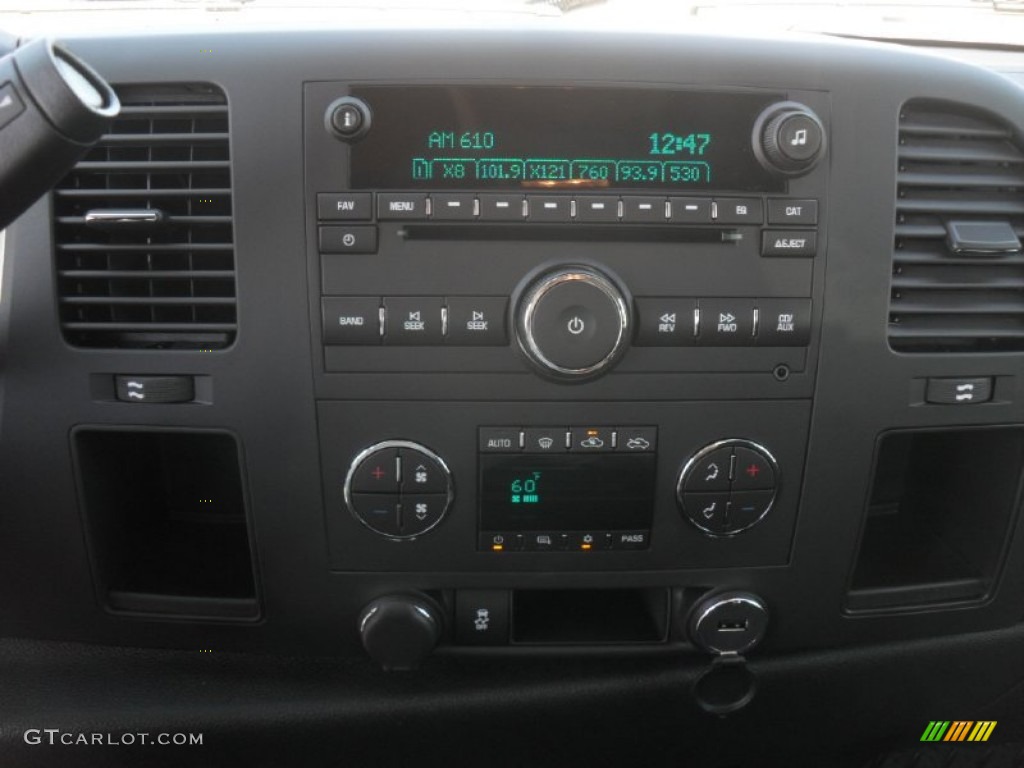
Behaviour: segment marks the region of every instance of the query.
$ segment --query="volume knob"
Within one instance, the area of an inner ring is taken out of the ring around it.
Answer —
[[[528,283],[518,304],[515,325],[517,341],[523,353],[542,373],[564,380],[584,380],[598,376],[610,369],[624,352],[630,329],[630,310],[627,296],[610,277],[594,268],[583,266],[566,266],[547,273]]]
[[[825,153],[826,140],[824,127],[817,115],[809,108],[796,102],[781,102],[766,109],[755,123],[753,140],[755,152],[762,165],[772,172],[784,176],[799,176],[807,173],[821,160]]]

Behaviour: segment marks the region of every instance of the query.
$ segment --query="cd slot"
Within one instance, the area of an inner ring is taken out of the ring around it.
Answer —
[[[743,241],[745,235],[736,228],[635,225],[591,225],[575,223],[557,224],[473,224],[425,224],[405,225],[398,230],[399,237],[408,240],[431,241],[515,241],[610,242],[737,244]]]

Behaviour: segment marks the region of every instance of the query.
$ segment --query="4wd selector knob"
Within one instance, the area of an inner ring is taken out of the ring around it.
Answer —
[[[787,176],[797,176],[809,172],[824,155],[826,142],[824,127],[818,117],[810,108],[796,102],[780,102],[766,109],[755,123],[753,140],[755,152],[762,165],[776,174]]]
[[[583,266],[566,266],[548,272],[533,280],[522,293],[516,312],[515,325],[517,342],[528,359],[545,374],[566,380],[583,380],[603,374],[618,360],[625,348],[630,328],[630,311],[627,297],[611,278],[594,268]]]

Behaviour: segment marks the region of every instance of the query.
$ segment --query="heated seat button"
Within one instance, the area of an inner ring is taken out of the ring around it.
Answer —
[[[992,380],[989,376],[980,378],[930,378],[927,383],[926,398],[927,403],[938,404],[966,405],[987,402],[992,399]]]
[[[375,493],[367,494],[353,493],[351,497],[352,510],[358,519],[375,532],[388,536],[400,536],[399,519],[399,497],[395,495],[379,494]]]
[[[416,493],[421,494],[442,493],[446,494],[449,490],[447,475],[438,462],[422,452],[412,449],[401,449],[401,490],[403,494]]]
[[[728,513],[730,497],[729,493],[687,493],[682,496],[684,511],[688,519],[701,529],[713,533],[720,533],[726,530],[728,523]]]
[[[698,344],[702,346],[748,346],[754,344],[753,321],[754,302],[749,299],[699,299],[700,318]]]
[[[437,525],[444,516],[448,502],[448,496],[444,494],[417,494],[403,493],[400,498],[401,509],[400,522],[401,536],[414,536],[423,533]]]
[[[385,344],[394,345],[428,345],[441,344],[443,340],[442,329],[442,299],[434,297],[385,297],[384,302],[386,311]]]
[[[322,299],[323,340],[325,344],[377,344],[381,343],[380,328],[380,299],[376,297],[327,297]]]
[[[399,454],[396,448],[385,448],[376,451],[363,459],[353,472],[350,488],[353,493],[397,493],[399,489],[399,481],[398,477],[399,467]]]
[[[455,625],[455,636],[457,644],[468,645],[505,645],[509,639],[510,596],[508,590],[458,590],[456,594]]]
[[[730,473],[732,458],[732,448],[721,448],[706,453],[686,467],[683,488],[685,492],[729,491],[730,486]]]
[[[774,489],[776,482],[775,471],[765,456],[758,452],[748,448],[736,447],[734,451],[735,455],[734,476],[732,482],[733,491],[758,490],[767,490]]]
[[[159,404],[180,403],[187,403],[194,401],[194,380],[192,376],[170,375],[146,376],[117,375],[115,379],[116,399],[123,402]]]

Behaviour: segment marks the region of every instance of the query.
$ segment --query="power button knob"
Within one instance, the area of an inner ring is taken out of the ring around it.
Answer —
[[[564,380],[585,380],[602,374],[615,364],[624,350],[630,329],[630,312],[627,296],[610,277],[591,267],[566,266],[547,273],[532,281],[521,295],[516,314],[516,336],[520,349],[532,364],[544,374]]]

